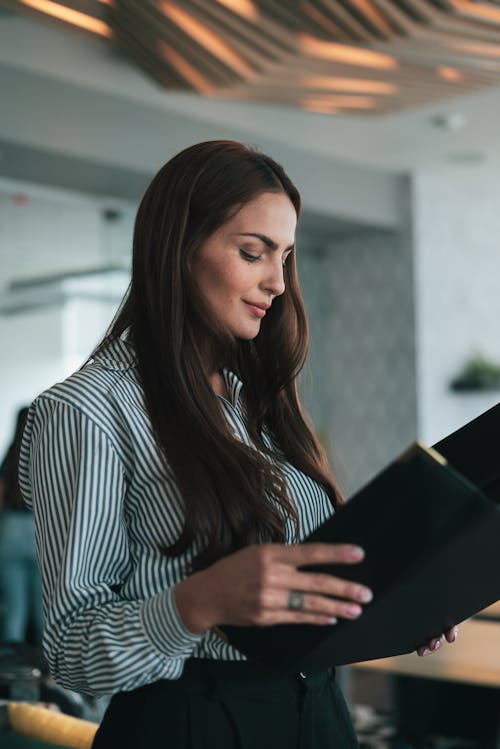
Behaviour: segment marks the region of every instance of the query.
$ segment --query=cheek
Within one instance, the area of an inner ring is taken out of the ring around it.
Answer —
[[[223,263],[211,264],[207,264],[199,270],[201,270],[200,279],[200,286],[205,295],[215,304],[218,300],[231,301],[240,297],[248,284],[246,277],[248,275],[240,268],[234,268],[233,264]]]

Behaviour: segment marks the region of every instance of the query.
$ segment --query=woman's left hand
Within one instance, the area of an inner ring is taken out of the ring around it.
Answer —
[[[437,651],[441,646],[443,638],[444,637],[448,643],[452,643],[455,641],[458,634],[458,627],[453,627],[448,630],[442,635],[438,637],[432,638],[427,644],[420,646],[417,650],[418,656],[425,656]]]

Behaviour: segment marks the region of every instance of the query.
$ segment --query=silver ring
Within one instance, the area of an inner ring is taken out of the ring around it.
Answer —
[[[293,610],[298,611],[302,610],[304,607],[304,597],[302,592],[293,590],[289,592],[287,606],[289,610]]]

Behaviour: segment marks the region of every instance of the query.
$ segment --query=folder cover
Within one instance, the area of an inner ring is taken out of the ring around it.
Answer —
[[[251,659],[278,671],[297,672],[410,653],[447,629],[471,616],[500,598],[500,510],[498,489],[500,482],[500,404],[437,444],[449,460],[433,449],[416,442],[356,494],[330,518],[306,538],[303,542],[355,543],[366,551],[365,559],[357,565],[314,565],[306,569],[328,573],[366,584],[373,590],[374,598],[357,620],[340,620],[334,625],[277,625],[270,627],[220,626],[231,643]]]
[[[492,500],[500,505],[500,403],[487,411],[433,446],[454,467],[483,491]]]

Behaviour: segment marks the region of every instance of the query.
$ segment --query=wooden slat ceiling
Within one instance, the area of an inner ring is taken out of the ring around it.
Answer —
[[[216,98],[279,103],[330,114],[376,115],[422,105],[489,86],[500,85],[500,0],[64,0],[0,0],[0,7],[29,14],[91,34],[101,35],[119,48],[123,54],[166,89],[191,90]]]

